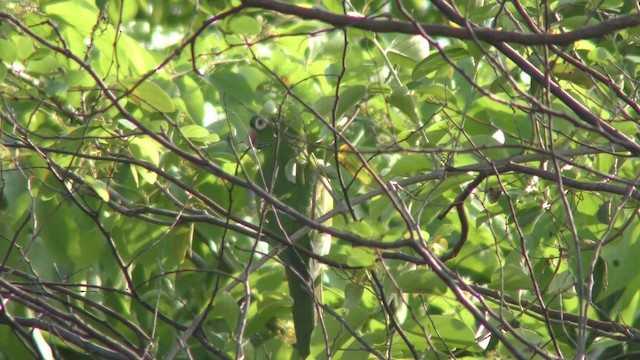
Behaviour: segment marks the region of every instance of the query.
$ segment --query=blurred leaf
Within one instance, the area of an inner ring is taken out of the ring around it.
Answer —
[[[350,283],[345,286],[344,302],[343,307],[349,309],[358,307],[360,305],[365,288],[359,284]]]
[[[434,169],[434,165],[428,157],[424,154],[411,154],[401,158],[397,161],[395,163],[387,175],[391,177],[398,176],[408,176],[430,171]]]
[[[8,40],[4,39],[0,39],[0,59],[8,63],[12,63],[16,60],[18,55],[16,47],[14,43]]]
[[[212,74],[208,80],[218,91],[222,96],[228,98],[228,100],[234,99],[239,100],[251,99],[254,97],[254,93],[251,87],[243,76],[230,71],[223,70],[221,71],[217,71]]]
[[[234,329],[236,327],[239,315],[240,315],[240,310],[234,298],[226,291],[219,292],[214,302],[211,316],[215,316],[222,317],[226,321],[227,325],[230,329]]]
[[[96,193],[103,201],[108,202],[110,199],[110,195],[107,186],[103,181],[97,180],[94,178],[90,176],[85,176],[85,180],[92,188]]]
[[[180,99],[184,101],[186,108],[186,110],[196,124],[203,124],[205,116],[204,110],[205,106],[205,101],[203,93],[201,89],[201,85],[190,77],[184,76],[177,81],[177,84],[180,89],[181,95]]]
[[[53,72],[59,67],[59,63],[56,57],[52,55],[43,58],[32,60],[28,62],[27,68],[27,72],[37,75],[45,75]]]
[[[121,21],[126,22],[135,19],[136,15],[138,11],[138,1],[128,1],[108,0],[108,6],[106,7],[109,13],[109,16],[113,19],[118,19]]]
[[[403,66],[411,66],[420,61],[429,55],[429,43],[422,36],[401,34],[397,35],[394,34],[394,37],[391,41],[390,47],[386,49],[386,54],[390,61],[395,64],[399,64]]]
[[[353,247],[349,255],[346,260],[346,262],[349,266],[362,267],[369,267],[374,265],[378,257],[372,250],[367,248],[361,247]]]
[[[584,15],[578,15],[580,16],[575,16],[562,19],[558,24],[560,26],[568,30],[574,30],[579,28],[597,24],[597,20],[590,16]]]
[[[441,295],[447,292],[447,286],[434,272],[426,269],[417,269],[401,274],[396,280],[402,291],[412,293],[425,293]]]
[[[366,89],[363,85],[354,86],[348,87],[340,93],[340,98],[337,109],[336,114],[338,119],[348,112],[353,111],[355,106],[361,101],[365,100]]]
[[[418,123],[419,119],[416,109],[416,102],[413,94],[405,87],[401,88],[395,89],[389,99],[389,103],[396,108],[406,115],[412,120]]]
[[[170,264],[182,264],[184,261],[187,254],[191,254],[194,234],[194,225],[192,224],[189,226],[177,226],[171,229],[166,236],[166,240],[172,244],[173,252],[166,254]]]
[[[510,264],[506,264],[499,272],[494,273],[491,277],[491,288],[498,288],[511,291],[518,290],[527,290],[532,289],[531,278],[520,266]]]
[[[130,93],[130,97],[133,102],[138,104],[149,111],[158,112],[165,112],[170,113],[175,111],[175,107],[169,95],[157,85],[150,81],[145,81],[140,84]],[[125,87],[130,88],[139,82],[135,79],[126,79],[121,82]]]
[[[571,82],[580,86],[586,89],[593,87],[595,83],[591,79],[584,71],[580,70],[572,65],[565,62],[557,62],[552,66],[552,71],[553,75],[559,79]]]
[[[235,33],[250,36],[254,36],[259,34],[261,30],[261,26],[253,17],[245,16],[237,16],[239,17],[234,17],[228,22],[229,30]]]
[[[463,322],[451,316],[441,315],[429,315],[429,321],[424,324],[424,326],[429,334],[436,336],[450,346],[454,348],[466,348],[474,346],[476,344],[474,332]],[[409,332],[416,334],[420,336],[423,330],[419,327],[414,325],[408,328]],[[438,349],[443,346],[443,342],[439,342]]]
[[[333,317],[326,317],[324,327],[317,326],[312,336],[311,351],[311,357],[318,358],[324,354],[326,350],[325,336],[330,340],[328,341],[338,347],[342,347],[345,343],[353,338],[349,332],[345,328],[345,324],[351,329],[357,331],[361,328],[369,316],[369,312],[361,308],[353,309],[335,309],[343,315],[344,324],[338,321]]]
[[[197,140],[206,139],[210,141],[219,141],[219,137],[215,134],[211,133],[205,128],[198,125],[186,125],[180,129],[183,135],[188,138],[192,140]]]
[[[372,184],[374,180],[370,173],[368,169],[365,168],[356,154],[349,151],[350,150],[346,144],[342,144],[339,149],[338,160],[341,165],[354,177],[364,184],[368,186]],[[370,169],[372,168],[372,164],[368,164]]]
[[[447,62],[439,51],[434,51],[434,52],[421,61],[413,70],[412,79],[418,81],[436,71],[439,69],[451,67],[451,65]],[[443,51],[449,60],[455,62],[470,56],[469,52],[461,45],[454,44],[444,48]]]
[[[44,4],[43,9],[45,13],[58,19],[70,25],[86,34],[90,33],[93,26],[95,26],[98,15],[98,9],[92,4],[84,0],[70,0],[68,1],[51,2]]]
[[[157,143],[151,138],[145,136],[143,137],[136,137],[131,142],[130,150],[134,158],[147,162],[151,165],[158,166],[160,161],[160,155]],[[136,172],[146,180],[150,184],[154,184],[157,178],[157,173],[149,170],[140,166],[135,166]]]

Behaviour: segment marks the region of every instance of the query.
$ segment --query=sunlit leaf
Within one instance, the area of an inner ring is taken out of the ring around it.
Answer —
[[[231,19],[228,24],[230,30],[236,33],[241,34],[252,36],[259,34],[261,30],[261,26],[253,17],[245,16],[239,16]]]
[[[149,81],[145,81],[139,84],[135,79],[122,80],[122,84],[128,87],[136,86],[130,95],[132,101],[140,105],[145,109],[156,112],[172,112],[176,110],[171,99],[165,91],[153,82]]]
[[[110,199],[110,195],[107,186],[103,181],[99,180],[96,179],[90,176],[85,176],[85,180],[92,188],[96,193],[103,201],[108,202]]]

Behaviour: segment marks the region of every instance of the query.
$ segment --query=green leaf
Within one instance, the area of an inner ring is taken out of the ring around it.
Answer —
[[[365,100],[366,93],[367,91],[365,86],[361,85],[346,87],[340,94],[340,98],[336,110],[336,120],[342,118],[346,113],[354,111],[356,104]],[[323,116],[328,117],[332,116],[333,107],[335,106],[335,96],[331,95],[332,96],[326,96],[317,101],[314,105],[314,109]]]
[[[407,84],[407,88],[412,91],[421,99],[425,99],[432,102],[441,102],[448,103],[446,102],[456,101],[455,95],[449,87],[439,84],[433,84],[429,81],[412,81]]]
[[[499,4],[491,2],[485,5],[474,8],[473,7],[469,13],[469,17],[473,22],[478,23],[484,22],[486,20],[494,18],[497,10],[498,12]]]
[[[34,50],[34,44],[29,38],[21,36],[15,36],[13,41],[15,45],[19,59],[24,59],[28,57]]]
[[[0,59],[7,63],[12,63],[16,60],[18,55],[16,47],[14,43],[8,40],[4,39],[0,39]]]
[[[585,15],[578,15],[580,16],[575,16],[562,19],[557,25],[558,25],[568,30],[574,30],[579,28],[599,24],[598,20],[591,16]]]
[[[201,84],[190,77],[183,76],[176,83],[180,89],[181,97],[180,97],[184,102],[186,109],[192,120],[198,124],[203,124],[205,117],[205,99],[201,88]]]
[[[420,326],[414,324],[404,328],[411,333],[419,336],[424,337],[423,328],[426,328],[427,333],[441,340],[433,343],[439,348],[445,347],[458,348],[468,348],[476,345],[475,335],[472,329],[459,319],[449,315],[430,315],[427,320]],[[442,341],[446,344],[445,346]]]
[[[56,95],[67,92],[69,88],[69,86],[64,82],[55,81],[51,81],[46,83],[43,88],[44,92],[49,95]]]
[[[99,10],[92,4],[84,0],[68,0],[70,1],[50,2],[43,4],[43,10],[49,15],[61,20],[63,22],[70,25],[85,34],[90,34],[91,30],[96,24],[98,18]]]
[[[218,91],[222,95],[220,97],[228,100],[233,99],[245,101],[247,99],[251,99],[255,96],[252,88],[244,77],[231,71],[224,70],[222,71],[218,71],[212,74],[208,80]]]
[[[138,12],[138,1],[126,1],[112,0],[108,0],[107,10],[111,19],[118,19],[118,21],[127,22],[131,20],[135,19],[136,15]]]
[[[512,291],[525,289],[527,290],[532,288],[531,277],[519,266],[511,264],[507,264],[499,271],[491,275],[491,288],[498,288]]]
[[[217,292],[217,296],[214,302],[211,315],[223,318],[227,324],[230,329],[234,329],[237,325],[238,318],[240,314],[240,310],[238,305],[236,301],[229,293],[225,291]]]
[[[236,17],[233,17],[228,23],[229,30],[235,33],[249,36],[253,36],[257,35],[261,32],[261,28],[260,24],[256,21],[254,17],[244,16],[240,16]]]
[[[212,142],[219,141],[219,137],[215,134],[211,133],[210,131],[203,127],[198,125],[186,125],[180,129],[183,135],[189,139],[198,141],[203,140],[211,141]]]
[[[58,68],[59,64],[58,59],[54,55],[50,55],[43,58],[29,61],[27,67],[27,72],[31,73],[35,75],[44,75],[49,74],[53,72]]]
[[[600,294],[600,300],[613,295],[620,290],[626,287],[633,282],[638,282],[637,278],[638,276],[636,260],[640,254],[640,225],[634,222],[634,225],[626,230],[622,239],[602,248],[602,257],[605,259],[609,275],[608,285],[605,291]]]
[[[385,52],[390,61],[395,64],[398,64],[402,66],[412,66],[429,55],[429,42],[421,36],[415,35],[400,34],[395,36],[391,41],[391,45]]]
[[[346,261],[349,266],[360,267],[369,267],[374,266],[376,261],[378,257],[376,253],[372,249],[361,247],[353,247]]]
[[[365,288],[360,284],[350,283],[346,285],[344,293],[344,302],[343,307],[349,309],[355,308],[360,306],[364,292]]]
[[[0,83],[3,83],[5,79],[7,72],[7,68],[3,66],[0,66]]]
[[[397,161],[395,163],[387,175],[391,177],[400,176],[408,176],[430,171],[434,169],[434,165],[431,161],[426,154],[411,154],[401,158]]]
[[[64,76],[64,80],[66,84],[70,87],[74,87],[81,86],[88,87],[94,84],[94,81],[86,71],[78,70],[72,70],[67,72]]]
[[[258,302],[253,302],[250,311],[249,321],[246,328],[246,335],[249,337],[264,329],[265,325],[272,319],[281,319],[291,315],[291,310],[292,300],[281,292],[276,293],[261,291],[260,293],[263,298]]]
[[[357,103],[361,102],[365,99],[366,91],[365,86],[361,85],[347,87],[341,92],[336,113],[337,119],[340,119],[345,113],[353,111]]]
[[[158,145],[155,140],[147,136],[141,136],[133,139],[130,144],[131,145],[130,149],[135,159],[139,159],[147,162],[155,166],[158,166],[160,161],[160,155]]]
[[[419,63],[414,69],[412,75],[412,80],[418,81],[436,71],[443,68],[450,68],[451,66],[443,57],[443,56],[439,51],[435,51]],[[451,61],[455,62],[471,56],[467,49],[463,45],[455,44],[446,47],[443,49],[444,53],[448,58]]]
[[[134,158],[147,162],[152,165],[158,166],[160,161],[160,155],[158,145],[154,140],[146,136],[142,137],[137,137],[131,141],[130,150]],[[158,176],[156,172],[151,171],[139,166],[132,165],[137,173],[150,184],[154,184]]]
[[[394,90],[392,94],[389,98],[389,103],[393,106],[399,110],[415,122],[419,122],[419,118],[416,109],[416,102],[413,93],[409,91],[406,87],[402,87]]]
[[[173,251],[165,256],[165,263],[175,266],[183,263],[188,252],[192,252],[192,247],[194,232],[194,227],[192,223],[191,226],[177,226],[171,229],[165,238],[172,246]]]
[[[473,140],[473,145],[468,145],[471,147],[480,149],[481,153],[489,159],[494,161],[508,158],[511,155],[510,150],[504,147],[504,142],[501,141],[494,136],[486,135],[476,135],[471,137],[472,142]]]
[[[175,111],[175,107],[170,97],[164,90],[154,83],[150,81],[145,81],[140,84],[131,92],[129,96],[133,102],[152,112],[163,112],[170,113]],[[126,79],[121,82],[125,87],[130,88],[134,86],[139,82],[135,79]]]
[[[317,326],[312,335],[311,350],[311,354],[312,358],[319,359],[326,351],[326,345],[325,336],[329,339],[329,343],[333,344],[337,348],[341,348],[348,341],[352,340],[353,338],[349,331],[346,331],[343,324],[330,315],[323,320],[325,320],[324,326]],[[369,311],[361,308],[347,309],[340,308],[334,311],[341,314],[347,326],[354,331],[359,331],[367,319],[370,315]]]
[[[543,208],[536,204],[530,203],[524,208],[518,209],[517,215],[519,223],[522,224],[522,230],[523,234],[527,235],[531,233],[536,227],[536,226],[541,219],[545,212]]]
[[[417,269],[402,274],[396,278],[398,285],[403,292],[416,293],[425,293],[441,295],[445,294],[447,291],[447,286],[433,271],[426,269]]]
[[[106,183],[100,180],[98,180],[92,177],[87,175],[84,179],[91,187],[96,193],[103,201],[107,202],[110,200],[110,196]]]

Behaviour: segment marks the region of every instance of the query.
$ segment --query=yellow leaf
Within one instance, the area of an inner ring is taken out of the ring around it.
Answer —
[[[573,83],[582,87],[586,89],[593,87],[593,82],[586,73],[572,65],[566,62],[562,61],[558,61],[553,65],[552,70],[553,75],[557,77],[558,79]]]
[[[350,174],[356,178],[365,185],[370,186],[373,181],[371,174],[364,167],[357,156],[353,153],[349,151],[349,147],[345,144],[340,146],[338,156],[338,161]]]

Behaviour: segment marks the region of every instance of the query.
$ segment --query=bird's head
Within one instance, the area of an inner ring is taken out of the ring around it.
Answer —
[[[259,148],[273,142],[275,137],[273,122],[259,115],[256,115],[251,118],[250,123],[250,128],[249,135],[250,145],[256,148]]]

